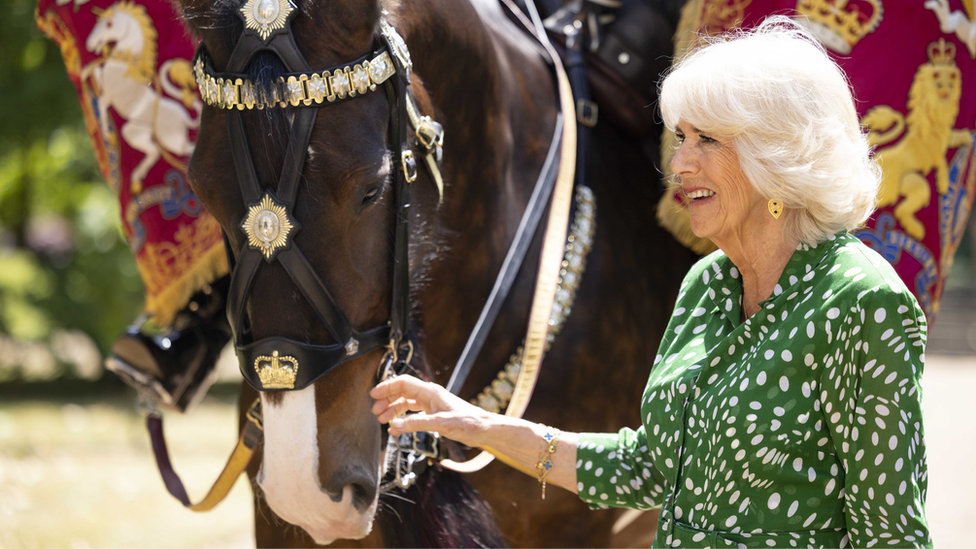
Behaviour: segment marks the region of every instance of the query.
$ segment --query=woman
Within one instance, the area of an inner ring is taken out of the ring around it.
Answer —
[[[379,421],[391,423],[390,434],[421,430],[435,431],[467,445],[489,449],[509,464],[576,493],[593,507],[662,508],[654,547],[931,546],[924,509],[927,476],[919,388],[926,334],[925,315],[887,262],[848,233],[871,215],[880,175],[862,133],[846,78],[822,48],[796,24],[782,17],[701,48],[676,65],[661,87],[662,114],[681,143],[670,166],[687,198],[694,234],[709,238],[721,249],[701,260],[686,276],[642,399],[642,427],[613,434],[575,434],[482,411],[435,385],[404,376],[378,385],[372,392]],[[409,409],[425,413],[394,418]]]

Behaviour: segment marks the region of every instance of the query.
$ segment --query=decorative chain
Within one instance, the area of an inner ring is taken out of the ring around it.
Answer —
[[[586,265],[586,259],[592,247],[594,234],[596,229],[595,214],[595,198],[591,189],[582,185],[577,188],[576,195],[577,209],[568,237],[557,290],[549,319],[550,329],[547,337],[546,350],[550,349],[555,338],[561,331],[571,311]],[[491,412],[500,413],[505,410],[513,394],[515,385],[521,370],[524,339],[497,376],[471,403]]]
[[[547,444],[547,446],[536,465],[536,469],[538,476],[538,481],[541,486],[541,496],[544,501],[545,498],[547,479],[548,474],[554,466],[551,459],[556,449],[560,432],[559,430],[545,425],[546,433],[543,438]]]

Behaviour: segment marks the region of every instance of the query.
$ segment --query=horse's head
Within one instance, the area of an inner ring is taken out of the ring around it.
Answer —
[[[383,472],[385,440],[370,410],[372,402],[367,393],[375,381],[383,349],[357,350],[362,341],[338,340],[336,326],[328,324],[306,293],[316,282],[296,283],[296,275],[279,261],[261,257],[246,293],[246,325],[238,326],[237,345],[277,337],[312,345],[345,348],[350,356],[302,390],[261,393],[265,430],[262,469],[257,479],[271,508],[285,520],[302,527],[320,544],[339,538],[359,538],[368,534],[377,505],[379,479]],[[307,147],[296,149],[302,161],[289,213],[298,228],[289,235],[291,250],[299,249],[354,333],[389,330],[394,267],[395,183],[402,156],[391,134],[391,100],[382,84],[374,90],[319,108]],[[232,111],[211,106],[205,109],[196,148],[188,169],[193,190],[221,225],[239,262],[249,246],[249,237],[241,227],[252,203],[239,181],[241,164],[235,164],[233,146],[249,149],[261,196],[269,190],[286,203],[278,181],[292,161],[286,152],[292,120],[298,120],[301,108]],[[309,0],[299,3],[291,28],[299,51],[314,73],[346,64],[375,53],[380,45],[380,5],[374,1],[314,3]],[[184,15],[201,40],[213,70],[225,73],[244,26],[238,14],[243,2],[184,0]],[[267,84],[290,72],[275,54],[262,51],[253,57],[243,70],[250,82]],[[413,202],[437,202],[435,188],[422,189],[417,181]],[[228,129],[228,118],[240,115],[245,143]],[[299,374],[322,366],[301,360],[297,366]],[[276,231],[275,226],[258,223],[251,232]],[[253,365],[244,360],[242,370],[249,371]],[[233,288],[228,307],[236,302]],[[263,368],[257,359],[252,368]]]
[[[86,49],[91,52],[99,52],[112,44],[121,45],[124,49],[142,51],[144,44],[144,33],[143,28],[148,18],[145,14],[145,9],[130,2],[120,2],[98,14],[97,22],[86,40]]]

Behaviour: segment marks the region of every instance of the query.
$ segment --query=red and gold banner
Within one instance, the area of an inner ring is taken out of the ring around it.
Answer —
[[[679,53],[695,45],[696,33],[715,34],[740,26],[753,27],[770,14],[790,15],[813,32],[846,73],[852,85],[861,122],[867,130],[884,173],[877,211],[857,236],[888,259],[922,305],[930,322],[934,320],[945,280],[963,234],[976,194],[976,167],[973,162],[976,119],[976,23],[973,0],[690,0],[684,9],[676,42]],[[658,210],[663,224],[688,245],[705,252],[710,243],[697,241],[691,233],[679,198],[668,192]]]
[[[201,103],[190,65],[195,45],[182,25],[172,3],[166,0],[40,0],[35,17],[40,30],[60,46],[69,78],[76,88],[101,172],[119,200],[124,230],[146,287],[146,308],[160,325],[168,323],[196,290],[229,271],[219,226],[186,184],[186,167],[198,134]]]

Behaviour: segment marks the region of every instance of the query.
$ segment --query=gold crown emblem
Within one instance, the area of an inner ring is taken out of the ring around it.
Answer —
[[[807,19],[799,18],[798,22],[805,26],[827,47],[841,54],[849,54],[854,45],[869,33],[875,30],[882,19],[883,11],[881,0],[859,0],[852,4],[847,0],[798,0],[796,11]]]
[[[260,356],[255,360],[254,367],[259,376],[261,384],[264,389],[294,389],[297,372],[299,365],[296,358],[289,356],[279,357],[278,351],[273,351],[272,356]]]
[[[928,57],[933,65],[955,65],[954,57],[955,59],[956,48],[953,43],[947,43],[944,38],[940,38],[938,42],[930,43],[927,49]]]

